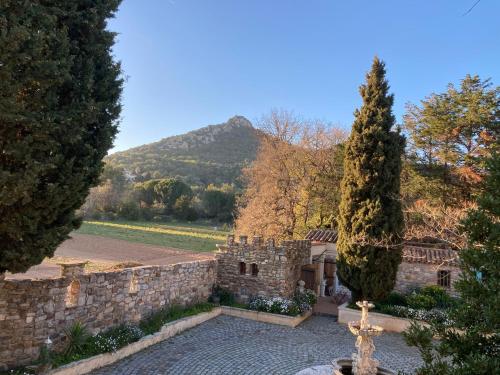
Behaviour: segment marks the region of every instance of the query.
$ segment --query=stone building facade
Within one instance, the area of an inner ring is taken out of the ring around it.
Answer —
[[[292,295],[300,279],[302,266],[310,263],[311,245],[310,240],[283,241],[278,247],[271,238],[264,243],[262,237],[254,237],[249,244],[246,236],[240,236],[239,242],[235,242],[234,236],[228,236],[227,244],[219,245],[215,255],[217,262],[217,284],[223,288],[230,290],[239,300],[246,301],[249,297],[258,295],[275,296],[282,296],[286,297]]]
[[[78,320],[95,333],[115,325],[128,322],[137,322],[152,312],[170,304],[190,304],[199,301],[206,301],[210,294],[215,281],[216,265],[215,260],[202,260],[171,265],[138,267],[109,272],[83,274],[83,263],[63,266],[61,277],[39,280],[10,280],[0,279],[0,369],[28,363],[36,359],[42,344],[49,336],[56,348],[63,344],[63,330]]]
[[[415,242],[407,241],[403,247],[403,258],[397,272],[395,290],[401,292],[407,292],[419,287],[431,285],[439,285],[452,294],[456,294],[453,285],[458,278],[460,273],[458,266],[458,252],[450,249],[448,245],[440,242],[434,243]],[[336,247],[332,247],[329,251],[327,245],[334,246],[337,240],[337,232],[332,230],[324,229],[316,229],[310,231],[305,237],[311,241],[313,254],[322,251],[326,254],[325,260],[331,260],[336,258]],[[335,289],[339,287],[340,282],[335,276]]]
[[[398,269],[396,281],[395,290],[402,292],[407,292],[419,287],[434,285],[441,286],[451,294],[456,294],[453,285],[460,275],[460,270],[458,266],[458,253],[448,248],[440,248],[428,243],[425,247],[420,244],[405,244],[403,251],[403,260]]]

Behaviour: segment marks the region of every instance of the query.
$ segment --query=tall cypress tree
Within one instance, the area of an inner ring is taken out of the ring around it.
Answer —
[[[113,60],[111,50],[115,35],[106,29],[106,21],[117,10],[120,0],[77,0],[27,1],[4,0],[0,4],[0,214],[0,274],[6,271],[22,272],[52,255],[58,244],[67,238],[70,231],[78,227],[79,223],[74,211],[82,205],[90,187],[97,184],[102,167],[102,159],[110,148],[117,129],[122,85],[120,65]]]
[[[338,223],[339,230],[337,268],[340,280],[351,290],[353,300],[364,299],[378,300],[387,295],[394,286],[398,266],[401,261],[401,243],[403,228],[403,217],[400,200],[400,183],[401,157],[404,147],[404,138],[397,132],[391,130],[395,121],[392,111],[393,95],[388,93],[389,85],[385,78],[385,64],[376,57],[373,62],[371,70],[366,77],[366,83],[359,88],[364,103],[361,108],[355,111],[355,119],[350,136],[347,142],[344,160],[344,174],[341,186],[341,198]]]

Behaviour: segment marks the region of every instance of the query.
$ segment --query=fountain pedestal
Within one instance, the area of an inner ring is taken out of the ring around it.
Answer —
[[[357,353],[354,353],[351,360],[347,359],[340,359],[334,362],[334,375],[386,375],[395,374],[391,371],[379,367],[379,361],[374,359],[373,355],[375,348],[373,341],[373,337],[380,335],[383,331],[382,327],[369,325],[368,310],[375,306],[367,301],[356,303],[361,309],[361,321],[348,322],[349,330],[357,337],[356,342]]]
[[[379,361],[372,358],[375,348],[373,341],[373,337],[380,335],[383,331],[382,327],[369,325],[368,314],[368,309],[375,306],[367,301],[362,302],[356,302],[361,309],[362,313],[360,321],[349,322],[348,326],[351,332],[357,337],[356,343],[357,353],[352,354],[352,359],[338,359],[333,361],[333,366],[317,366],[305,369],[295,375],[389,375],[396,374],[391,370],[379,367]]]

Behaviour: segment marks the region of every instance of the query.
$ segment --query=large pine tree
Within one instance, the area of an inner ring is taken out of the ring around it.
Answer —
[[[414,323],[409,331],[404,334],[408,345],[418,346],[425,364],[415,372],[420,375],[464,375],[468,374],[481,375],[500,374],[500,206],[500,155],[494,152],[491,158],[486,160],[486,166],[489,173],[485,180],[484,190],[477,201],[479,207],[470,211],[461,228],[467,233],[468,247],[460,252],[460,260],[461,276],[454,286],[460,297],[456,306],[450,311],[447,322],[432,322],[428,328]],[[440,338],[437,342],[434,337]]]
[[[381,299],[393,289],[398,266],[401,261],[401,243],[403,228],[403,217],[400,200],[400,183],[401,157],[404,147],[404,139],[399,133],[392,130],[395,120],[392,113],[393,95],[388,93],[389,85],[385,78],[385,64],[376,57],[366,78],[366,83],[359,88],[364,104],[356,112],[351,134],[347,142],[344,160],[344,176],[342,181],[338,225],[339,231],[337,267],[340,280],[351,290],[353,299]]]
[[[74,211],[82,205],[90,187],[97,184],[102,167],[102,159],[110,148],[117,129],[122,83],[119,64],[112,60],[111,50],[115,35],[106,29],[106,21],[117,10],[120,0],[80,0],[26,1],[4,0],[0,4],[0,214],[0,274],[6,271],[22,272],[52,255],[56,247],[79,224]]]

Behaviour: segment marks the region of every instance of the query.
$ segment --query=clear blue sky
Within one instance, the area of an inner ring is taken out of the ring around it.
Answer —
[[[257,0],[124,0],[115,19],[110,22],[109,28],[119,33],[115,54],[122,63],[127,79],[124,92],[121,127],[113,151],[121,150],[208,125],[223,122],[233,115],[243,115],[253,122],[273,108],[289,109],[304,117],[326,120],[350,130],[354,109],[360,105],[358,89],[375,53],[386,62],[389,80],[395,97],[394,111],[399,122],[407,102],[416,102],[433,92],[444,91],[448,82],[456,83],[468,73],[492,78],[493,83],[500,86],[500,0],[482,0],[468,15],[462,16],[476,0]]]

